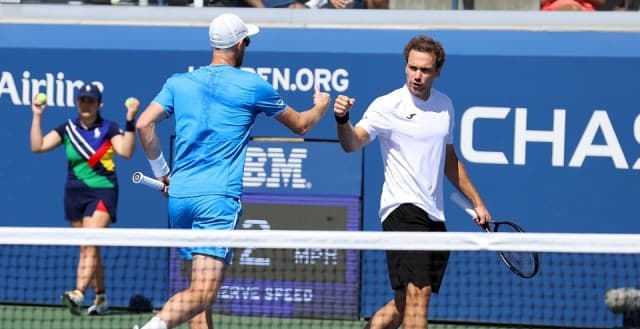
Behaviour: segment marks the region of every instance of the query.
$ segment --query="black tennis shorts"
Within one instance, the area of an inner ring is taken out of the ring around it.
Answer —
[[[422,250],[414,251],[403,251],[391,250],[386,251],[388,268],[391,285],[394,290],[405,290],[409,282],[419,287],[424,287],[430,284],[432,292],[438,293],[444,274],[449,256],[449,251],[426,251]],[[433,232],[431,231],[446,232],[446,227],[444,222],[436,221],[431,220],[426,212],[420,208],[412,204],[400,204],[382,223],[383,231]]]

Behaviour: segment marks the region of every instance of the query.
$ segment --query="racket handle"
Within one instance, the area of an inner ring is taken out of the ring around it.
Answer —
[[[153,189],[163,191],[166,185],[162,182],[153,178],[146,176],[143,173],[139,172],[135,172],[132,177],[132,180],[134,184],[140,184]]]
[[[458,193],[454,192],[450,195],[450,199],[467,213],[467,214],[473,218],[475,218],[477,215],[472,205],[463,197]]]

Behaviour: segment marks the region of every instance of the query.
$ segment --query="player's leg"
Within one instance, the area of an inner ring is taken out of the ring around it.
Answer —
[[[239,200],[227,197],[213,198],[198,198],[194,199],[197,211],[195,218],[192,223],[192,229],[197,230],[234,230],[242,211]],[[232,252],[231,248],[224,248],[196,247],[191,249],[192,255],[207,255],[219,259],[225,266],[231,262]],[[211,308],[217,296],[217,289],[212,302],[203,312],[195,316],[190,322],[190,329],[212,329],[213,327]],[[196,271],[192,271],[193,276]],[[220,285],[215,288],[219,289]]]
[[[405,300],[404,295],[405,284],[401,270],[403,263],[402,253],[394,250],[388,250],[386,253],[386,259],[391,287],[395,292],[394,298],[375,313],[365,326],[365,328],[377,329],[398,328],[403,321],[404,309],[404,304]],[[405,229],[398,223],[403,213],[403,206],[398,206],[383,222],[383,231],[401,231]]]
[[[192,318],[189,322],[189,329],[213,329],[213,322],[212,315],[211,306],[208,306],[205,311],[199,313]],[[220,284],[217,286],[214,300],[211,304],[215,303],[215,299],[217,295],[217,291],[219,290]]]
[[[189,328],[192,329],[213,329],[213,325],[211,309],[206,311],[202,312],[193,317],[189,322]]]
[[[403,328],[412,329],[426,329],[428,326],[427,314],[428,316],[428,308],[431,291],[431,286],[429,285],[422,287],[417,286],[412,283],[409,283],[406,291],[406,301],[404,313]]]
[[[428,308],[431,292],[437,293],[441,283],[447,263],[449,253],[445,251],[431,251],[416,250],[412,251],[387,251],[387,260],[390,280],[393,290],[406,292],[405,305],[399,309],[403,308],[403,328],[410,329],[416,329],[427,328]],[[444,223],[431,220],[426,212],[413,204],[403,204],[394,209],[391,214],[382,222],[384,231],[406,231],[413,232],[446,231]]]
[[[428,310],[430,299],[432,293],[438,293],[444,274],[448,259],[449,253],[446,251],[411,251],[404,253],[404,265],[402,271],[406,285],[406,299],[404,310],[403,328],[422,329],[428,328]]]
[[[214,302],[223,278],[226,264],[218,258],[202,255],[194,255],[192,263],[192,276],[191,283],[189,288],[173,296],[156,316],[164,322],[167,328],[173,328],[189,320],[199,314],[205,312]]]
[[[194,316],[189,322],[189,329],[213,329],[212,316],[210,308],[209,309]],[[190,259],[181,262],[180,269],[181,275],[185,278],[190,282],[192,277],[191,273],[192,271],[192,262]]]
[[[207,312],[214,303],[223,278],[226,267],[231,261],[232,252],[231,248],[205,247],[196,247],[188,249],[191,255],[184,255],[185,249],[181,249],[181,257],[186,258],[191,257],[192,268],[190,286],[189,288],[173,296],[164,306],[160,312],[141,329],[170,329],[197,316],[199,320],[193,323],[211,325],[211,320],[199,317],[210,317],[210,313]],[[179,198],[169,197],[169,211],[172,228],[184,228],[186,223],[191,222],[191,228],[195,230],[234,230],[241,213],[240,201],[234,198],[224,197],[201,196],[203,197]]]
[[[367,323],[364,328],[367,329],[397,329],[402,324],[402,320],[403,308],[398,306],[404,305],[404,294],[402,294],[402,303],[396,303],[397,297],[395,297],[376,312],[373,316]]]

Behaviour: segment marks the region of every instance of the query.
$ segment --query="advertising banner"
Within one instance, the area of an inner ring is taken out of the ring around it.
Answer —
[[[635,220],[637,190],[640,185],[640,124],[635,72],[640,71],[640,34],[633,32],[599,31],[570,32],[489,30],[386,30],[266,27],[253,39],[242,68],[260,75],[282,94],[286,103],[300,112],[312,108],[315,84],[335,98],[342,93],[357,99],[350,120],[355,125],[373,99],[401,87],[406,82],[403,46],[414,35],[427,34],[441,41],[448,56],[434,87],[450,96],[455,107],[454,146],[494,217],[514,220],[531,232],[588,233],[640,233],[640,221]],[[206,27],[193,27],[0,24],[0,117],[4,125],[0,135],[6,141],[0,161],[0,185],[7,191],[0,200],[2,226],[68,226],[63,217],[63,190],[66,174],[66,163],[62,148],[45,154],[31,154],[28,141],[31,118],[31,101],[39,91],[50,95],[42,123],[45,132],[77,114],[74,94],[85,81],[97,84],[104,92],[103,116],[125,125],[124,100],[131,95],[139,98],[144,106],[151,102],[169,76],[211,63]],[[302,142],[252,141],[245,169],[246,219],[242,224],[255,228],[267,221],[270,228],[345,229],[380,230],[379,199],[384,170],[377,141],[357,153],[345,154],[338,144],[331,109]],[[614,259],[599,254],[579,279],[560,274],[572,272],[580,261],[569,255],[541,256],[541,271],[534,280],[514,282],[508,271],[494,279],[515,287],[531,298],[520,300],[521,308],[554,316],[524,317],[508,310],[510,305],[493,305],[493,313],[478,307],[479,298],[487,296],[483,286],[470,281],[468,273],[483,273],[488,265],[468,262],[454,254],[441,290],[430,310],[430,319],[453,321],[505,322],[554,326],[615,327],[617,319],[601,301],[607,289],[637,285],[637,276],[618,275],[619,268],[637,268],[637,258]],[[221,293],[221,308],[228,312],[241,312],[230,305],[239,298],[260,305],[280,303],[276,310],[283,316],[308,315],[306,306],[329,301],[320,288],[347,289],[359,302],[358,317],[368,317],[391,297],[383,252],[366,252],[357,257],[348,252],[334,254],[325,250],[287,254],[269,266],[282,266],[290,276],[265,278],[245,291],[237,291],[238,284],[247,287],[245,277],[235,272]],[[135,171],[150,172],[148,163],[139,146],[132,160],[115,159],[121,191],[116,227],[168,227],[166,201],[160,194],[129,183]],[[259,117],[251,134],[257,138],[300,138],[272,118]],[[449,231],[473,231],[477,230],[462,211],[448,202],[445,209]],[[319,283],[314,277],[297,278],[293,273],[303,266],[318,267],[320,262],[337,270],[327,283]],[[557,301],[539,292],[554,290],[554,295],[571,296],[572,308],[597,315],[587,318],[557,310]],[[291,209],[284,207],[286,197],[306,213],[330,213],[336,220],[331,223],[318,216],[305,225]],[[17,296],[21,293],[3,292],[2,298],[24,302],[57,303],[59,296]],[[139,285],[139,294],[151,295],[158,304],[180,285],[161,288]],[[171,118],[157,125],[164,152],[170,152],[173,127]],[[48,281],[48,287],[59,292],[69,288],[74,268],[67,263],[68,278]],[[165,257],[160,268],[139,268],[138,275],[151,277],[158,272],[169,273],[171,263]],[[109,297],[114,305],[127,305],[130,291],[119,289]],[[120,287],[129,285],[112,272],[106,285]],[[351,318],[355,311],[347,306],[333,316]],[[26,285],[28,279],[17,276],[13,286]],[[267,254],[248,258],[252,261],[274,259]],[[235,264],[245,262],[242,251],[236,253]],[[354,262],[367,271],[354,272]],[[14,266],[30,267],[20,259]],[[2,266],[0,278],[11,269]],[[65,257],[61,251],[50,258]],[[447,184],[445,198],[452,189]],[[138,261],[134,253],[128,260]]]

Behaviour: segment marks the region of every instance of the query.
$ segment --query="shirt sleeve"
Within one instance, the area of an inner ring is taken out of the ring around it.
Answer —
[[[288,106],[284,101],[281,95],[267,82],[263,78],[258,77],[256,81],[255,98],[255,108],[258,113],[262,112],[269,117],[272,117],[277,115],[284,111]]]
[[[108,126],[106,138],[110,140],[114,136],[123,134],[124,132],[115,121],[110,121]]]
[[[173,79],[169,78],[165,83],[160,91],[153,100],[153,102],[160,104],[167,113],[171,117],[174,113],[174,96]]]
[[[453,104],[450,98],[447,99],[448,102],[449,118],[450,121],[448,135],[446,139],[446,144],[453,144],[454,142],[454,133],[455,119],[455,113]]]
[[[65,131],[66,131],[66,127],[67,123],[66,122],[64,123],[59,125],[52,130],[55,131],[56,131],[61,138],[62,139],[64,139]]]
[[[380,99],[376,99],[370,105],[365,112],[363,116],[356,126],[364,129],[368,134],[371,141],[375,140],[378,135],[386,134],[390,129],[389,125],[389,121],[384,116],[384,112],[385,108],[384,103]]]

